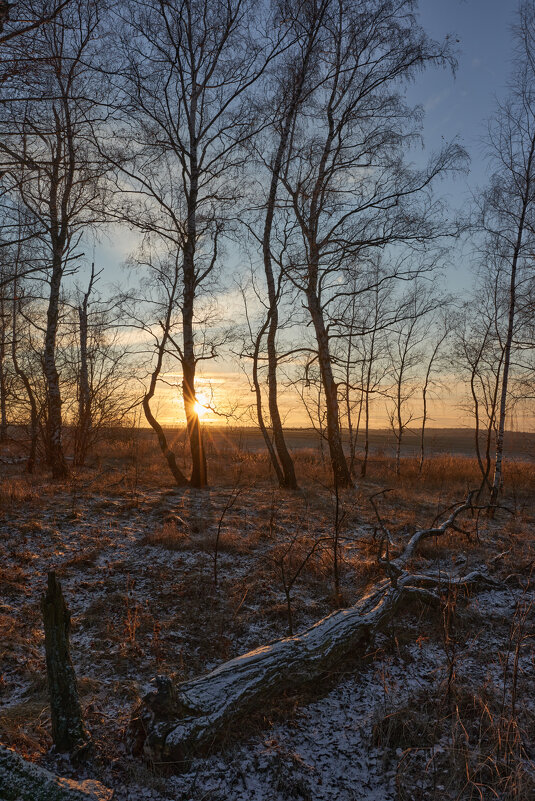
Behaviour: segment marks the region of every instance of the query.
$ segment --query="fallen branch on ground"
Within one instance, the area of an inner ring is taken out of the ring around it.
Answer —
[[[389,577],[378,583],[369,594],[352,607],[334,612],[300,634],[282,639],[230,660],[209,673],[176,686],[166,677],[157,677],[154,690],[146,696],[131,725],[134,749],[141,751],[155,763],[172,763],[179,765],[215,742],[229,725],[264,707],[287,691],[297,689],[336,668],[348,654],[364,653],[371,638],[389,622],[402,605],[416,598],[426,603],[439,602],[441,594],[453,584],[464,587],[498,585],[484,570],[472,572],[466,576],[451,579],[444,574],[414,576],[404,569],[419,543],[430,536],[440,536],[453,527],[459,514],[471,507],[472,492],[466,502],[457,508],[441,526],[416,532],[396,559],[389,561]]]

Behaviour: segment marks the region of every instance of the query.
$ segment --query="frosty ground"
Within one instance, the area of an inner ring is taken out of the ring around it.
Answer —
[[[387,456],[372,460],[369,479],[342,495],[342,571],[339,597],[333,590],[332,540],[335,504],[325,465],[311,449],[298,451],[297,466],[304,479],[300,493],[281,492],[273,483],[263,456],[233,449],[219,456],[211,490],[174,491],[154,451],[115,443],[98,462],[63,485],[48,483],[43,476],[25,477],[17,464],[6,466],[1,495],[0,595],[1,671],[0,741],[63,775],[96,778],[115,790],[117,799],[271,799],[379,799],[534,798],[535,788],[535,679],[532,569],[535,538],[533,498],[534,469],[527,461],[511,465],[504,509],[493,520],[482,514],[463,519],[461,531],[427,542],[410,565],[416,571],[455,577],[483,564],[500,586],[477,592],[449,592],[440,608],[415,605],[404,612],[360,654],[350,654],[339,670],[297,693],[273,699],[273,704],[232,731],[208,753],[186,765],[155,766],[131,755],[127,734],[129,719],[156,674],[167,674],[177,681],[200,674],[230,658],[288,633],[288,609],[280,569],[295,570],[316,542],[320,542],[291,589],[291,608],[295,632],[326,615],[339,605],[351,605],[383,576],[377,557],[378,519],[368,498],[381,489],[392,490],[377,499],[382,520],[400,546],[417,526],[428,525],[477,482],[477,469],[470,457],[431,456],[421,476],[413,459],[405,459],[401,479],[394,479]],[[72,651],[88,725],[95,743],[93,760],[77,767],[51,751],[40,600],[50,568],[58,571],[73,618]],[[214,577],[215,540],[219,531],[216,584]]]

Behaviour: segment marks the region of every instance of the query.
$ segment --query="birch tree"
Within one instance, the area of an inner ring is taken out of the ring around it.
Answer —
[[[416,22],[413,2],[376,0],[356,4],[347,0],[331,0],[325,15],[316,70],[322,77],[299,110],[282,179],[294,233],[292,249],[287,259],[286,271],[303,296],[314,333],[326,407],[328,441],[333,474],[339,488],[352,483],[342,443],[338,387],[333,365],[329,320],[331,308],[347,285],[352,271],[358,271],[369,249],[394,245],[418,248],[445,232],[430,190],[438,175],[459,165],[460,149],[455,146],[447,147],[422,170],[409,168],[404,160],[407,148],[418,138],[420,116],[403,101],[402,84],[431,62],[443,64],[451,60],[450,46],[431,42]],[[310,2],[301,5],[303,15],[309,12]]]
[[[24,208],[32,227],[32,236],[38,239],[42,250],[42,262],[38,269],[48,289],[47,316],[43,347],[43,360],[47,389],[47,454],[53,477],[60,479],[69,475],[62,444],[62,400],[56,358],[61,287],[65,274],[71,270],[81,254],[81,238],[89,226],[102,216],[102,178],[104,168],[88,143],[100,111],[88,64],[91,62],[100,21],[99,0],[84,0],[59,8],[49,23],[32,29],[15,39],[14,52],[10,51],[11,43],[5,44],[8,59],[25,59],[23,68],[13,80],[4,85],[0,118],[0,155],[5,182]]]
[[[161,242],[164,248],[172,247],[181,259],[181,274],[176,301],[181,311],[181,333],[175,341],[182,369],[182,392],[192,461],[191,486],[201,487],[207,484],[206,456],[200,420],[196,410],[196,376],[200,322],[196,314],[199,299],[211,291],[219,268],[222,239],[234,226],[242,188],[238,179],[245,159],[243,146],[253,132],[250,90],[279,48],[278,42],[264,39],[260,32],[266,7],[252,1],[234,0],[222,4],[216,0],[197,0],[185,3],[177,0],[151,5],[133,0],[118,10],[124,14],[122,84],[123,154],[108,146],[108,156],[120,171],[119,188],[123,194],[121,218]]]
[[[264,138],[258,143],[254,142],[261,164],[268,169],[268,182],[264,201],[259,200],[263,213],[261,231],[255,236],[261,246],[267,294],[266,317],[256,338],[253,359],[253,381],[257,402],[257,416],[275,472],[282,487],[297,489],[294,465],[285,440],[278,399],[278,361],[276,340],[279,324],[279,308],[283,279],[280,267],[284,244],[276,234],[276,218],[281,180],[287,164],[288,150],[300,107],[316,86],[317,74],[315,64],[320,52],[324,19],[331,0],[321,0],[317,3],[308,3],[304,11],[301,3],[291,2],[278,3],[279,13],[275,19],[275,24],[287,26],[288,50],[273,71],[271,90],[264,103],[268,111],[267,146]],[[264,335],[266,339],[266,355],[269,417],[273,436],[273,445],[264,420],[261,390],[258,378],[258,363]],[[269,155],[266,160],[265,149]]]
[[[502,273],[507,274],[507,311],[502,335],[504,346],[499,395],[499,404],[494,471],[490,496],[491,504],[496,505],[503,478],[504,435],[506,427],[516,320],[522,290],[532,270],[533,254],[535,250],[535,2],[526,0],[520,4],[515,32],[516,40],[516,62],[508,98],[498,105],[498,110],[489,127],[490,165],[493,172],[489,186],[484,195],[481,210],[481,225],[486,237],[485,243],[489,261],[500,261]]]

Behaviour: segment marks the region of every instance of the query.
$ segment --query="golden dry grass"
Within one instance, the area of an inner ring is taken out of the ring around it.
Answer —
[[[278,563],[294,537],[284,566],[291,572],[298,569],[318,536],[326,539],[299,573],[292,599],[295,631],[330,612],[341,601],[332,595],[334,496],[329,466],[315,447],[301,447],[293,452],[301,489],[297,494],[278,490],[266,453],[209,443],[210,489],[200,493],[190,490],[172,493],[173,480],[151,435],[143,431],[137,439],[114,439],[103,443],[94,462],[62,484],[50,482],[44,470],[30,479],[11,473],[0,490],[0,508],[12,534],[10,543],[0,543],[0,581],[6,606],[0,606],[0,653],[11,671],[25,663],[19,674],[31,683],[29,694],[0,717],[1,736],[24,753],[36,756],[49,746],[46,700],[31,676],[43,671],[38,596],[52,562],[77,604],[73,625],[75,653],[88,713],[103,752],[116,758],[120,732],[119,722],[98,709],[124,707],[124,725],[139,686],[157,672],[166,672],[178,679],[192,676],[237,653],[286,634],[287,611]],[[377,560],[380,526],[368,498],[379,490],[391,489],[376,500],[383,521],[400,544],[418,527],[426,526],[480,482],[478,463],[468,455],[430,454],[420,475],[416,457],[403,457],[400,478],[395,477],[393,457],[373,453],[365,481],[359,480],[357,461],[355,488],[341,492],[342,524],[341,597],[348,606],[384,573]],[[533,541],[535,466],[532,462],[507,462],[504,500],[516,514],[462,521],[471,537],[456,532],[424,544],[415,563],[438,558],[452,562],[461,554],[469,566],[487,562],[499,576],[528,575],[535,549]],[[404,713],[390,709],[382,737],[407,749],[420,724],[417,705]],[[222,520],[219,541],[219,583],[214,585],[213,560],[216,531],[228,496],[235,487],[244,491]],[[402,627],[392,639],[394,649],[414,638],[414,628]],[[184,440],[177,433],[175,441],[183,469],[189,470]],[[112,684],[99,686],[99,677],[113,677]],[[83,527],[94,516],[94,533]]]

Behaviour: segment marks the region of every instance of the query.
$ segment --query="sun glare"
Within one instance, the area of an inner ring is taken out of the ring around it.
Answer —
[[[207,414],[208,410],[205,406],[204,406],[197,400],[196,399],[194,406],[194,410],[198,417],[201,418]]]

